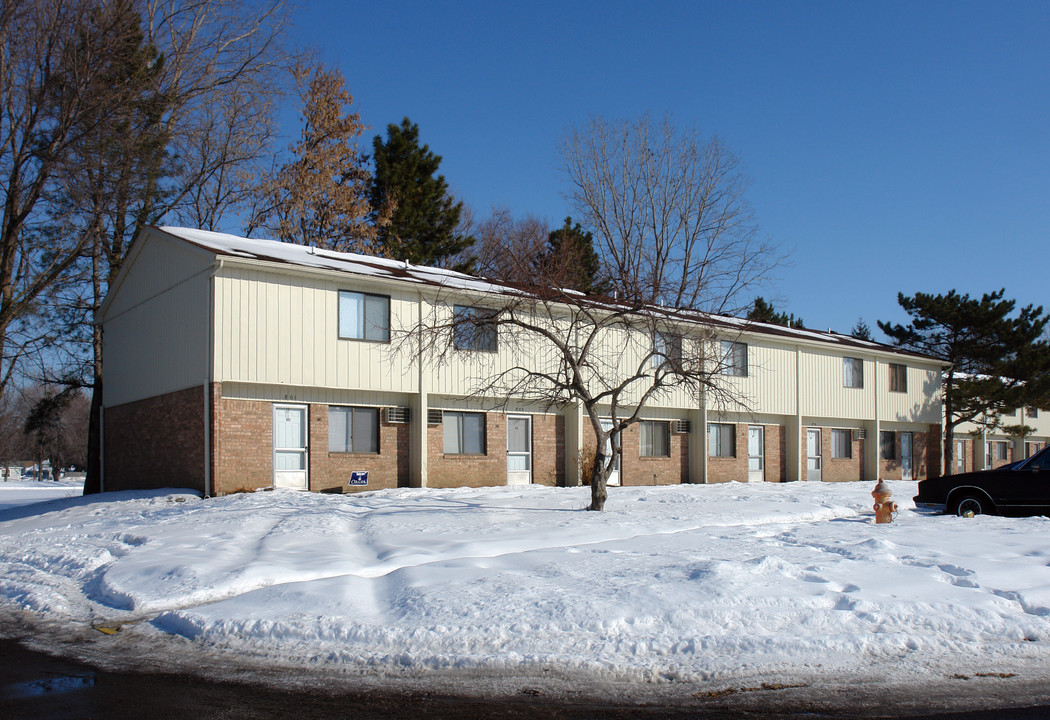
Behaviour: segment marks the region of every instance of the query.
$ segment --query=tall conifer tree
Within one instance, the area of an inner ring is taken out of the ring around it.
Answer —
[[[388,124],[386,142],[379,135],[373,140],[375,170],[371,188],[371,203],[373,214],[378,217],[388,214],[390,222],[378,228],[378,241],[382,252],[390,257],[423,265],[452,266],[457,269],[470,271],[473,261],[453,260],[464,250],[474,244],[474,238],[457,233],[463,202],[456,202],[449,192],[445,178],[437,173],[442,158],[431,151],[427,145],[420,145],[418,126],[405,117],[400,125]]]
[[[951,362],[943,377],[945,424],[944,451],[945,469],[951,472],[954,428],[967,421],[995,422],[1002,412],[1028,405],[1045,409],[1050,402],[1050,345],[1043,336],[1050,317],[1044,316],[1042,307],[1025,306],[1014,315],[1015,301],[1003,299],[1005,290],[985,294],[978,300],[952,290],[946,296],[917,293],[910,298],[898,293],[898,302],[913,320],[906,326],[878,321],[878,327],[900,347]]]
[[[567,217],[563,226],[549,234],[547,248],[538,261],[546,266],[544,276],[556,279],[561,277],[561,286],[589,294],[604,292],[604,286],[600,278],[601,263],[594,247],[593,235],[582,228],[579,223],[573,224],[571,217]]]

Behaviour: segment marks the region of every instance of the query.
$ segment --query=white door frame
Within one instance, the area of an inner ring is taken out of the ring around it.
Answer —
[[[763,482],[765,478],[764,447],[764,427],[760,425],[748,425],[748,482]],[[757,446],[752,441],[752,437],[757,437]]]
[[[965,465],[966,443],[965,439],[957,439],[955,441],[955,452],[952,460],[955,466],[952,471],[956,474],[965,472]]]
[[[273,409],[272,455],[273,467],[273,487],[309,490],[309,435],[308,406],[304,404],[274,403]],[[299,447],[281,447],[278,429],[280,422],[292,422],[287,414],[290,410],[300,413]],[[288,461],[298,456],[298,461],[293,463],[302,467],[292,469],[281,468]]]
[[[616,462],[607,480],[607,485],[612,486],[618,486],[622,483],[620,475],[622,459],[622,442],[621,444],[621,455],[617,457]],[[600,421],[603,431],[608,431],[613,427],[613,423],[611,419],[601,418]],[[606,443],[605,451],[607,456],[612,452],[612,441],[610,436]]]
[[[806,435],[807,442],[806,473],[806,481],[820,482],[822,470],[822,433],[821,428],[807,428]],[[811,443],[814,436],[816,440],[815,444]]]
[[[506,482],[507,486],[518,485],[527,485],[532,483],[532,419],[531,415],[515,414],[508,414],[506,418],[507,424],[507,473]],[[527,433],[527,450],[511,451],[511,420],[525,420]],[[512,465],[518,465],[520,460],[524,460],[525,470],[512,470]]]
[[[900,432],[901,454],[901,464],[902,480],[914,480],[913,455],[914,451],[913,444],[913,433],[909,432]]]

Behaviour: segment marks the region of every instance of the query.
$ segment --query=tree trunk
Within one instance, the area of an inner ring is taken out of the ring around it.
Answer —
[[[89,419],[86,477],[82,494],[87,495],[101,492],[101,415],[102,377],[96,373],[94,380]]]
[[[953,460],[954,430],[955,425],[952,423],[953,407],[952,397],[953,383],[953,375],[950,371],[944,389],[944,429],[945,427],[943,452],[944,462],[943,475],[954,475]]]
[[[604,453],[596,452],[592,470],[591,487],[591,503],[588,509],[592,511],[603,511],[607,496],[607,482],[608,470],[606,466]]]

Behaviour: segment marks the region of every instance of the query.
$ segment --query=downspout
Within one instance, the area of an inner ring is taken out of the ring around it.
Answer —
[[[223,258],[217,257],[208,281],[209,295],[208,350],[204,387],[204,497],[209,498],[213,493],[212,467],[213,463],[212,430],[212,418],[214,411],[214,405],[211,387],[214,377],[215,353],[215,278],[223,266]]]

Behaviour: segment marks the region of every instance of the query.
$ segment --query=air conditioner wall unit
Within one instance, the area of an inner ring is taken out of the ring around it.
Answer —
[[[405,407],[389,407],[385,409],[385,418],[387,423],[394,424],[405,424],[409,422],[410,414],[409,408]]]

